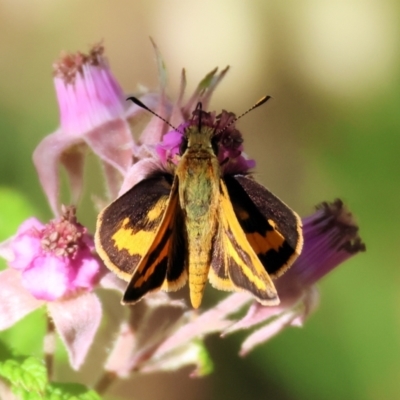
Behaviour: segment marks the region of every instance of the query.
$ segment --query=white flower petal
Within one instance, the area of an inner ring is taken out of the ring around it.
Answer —
[[[54,322],[54,324],[67,350],[71,366],[76,370],[81,366],[85,359],[88,351],[92,343],[100,323],[102,315],[102,309],[101,304],[97,296],[93,293],[84,293],[65,300],[48,303],[48,311]]]
[[[36,299],[21,285],[21,276],[19,272],[13,269],[8,269],[0,272],[0,331],[10,327],[25,316],[44,304],[44,302]]]

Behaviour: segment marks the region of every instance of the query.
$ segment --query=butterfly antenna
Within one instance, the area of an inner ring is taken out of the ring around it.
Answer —
[[[168,121],[167,120],[156,113],[148,107],[136,97],[130,96],[132,97],[129,97],[125,100],[130,100],[135,104],[140,107],[148,111],[160,119],[173,129],[176,131],[181,132]]]
[[[251,111],[262,105],[268,101],[268,100],[272,97],[268,95],[263,97],[259,100],[251,107],[246,111],[237,117],[232,120],[229,124],[224,127],[221,131],[217,132],[217,134],[221,134],[222,133],[235,123],[240,119]]]

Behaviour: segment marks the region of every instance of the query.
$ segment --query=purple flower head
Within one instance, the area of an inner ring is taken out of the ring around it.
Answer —
[[[304,246],[301,254],[288,271],[275,282],[281,303],[277,306],[271,307],[264,307],[257,302],[253,302],[245,317],[230,327],[225,333],[229,333],[241,329],[246,329],[259,325],[258,329],[249,336],[242,345],[242,354],[246,354],[256,346],[268,340],[288,326],[301,326],[308,315],[317,307],[319,294],[313,285],[326,274],[346,260],[360,252],[365,251],[365,246],[358,234],[358,228],[353,217],[341,200],[337,199],[331,203],[325,202],[316,207],[317,211],[310,216],[303,219],[303,226]]]
[[[199,120],[201,120],[201,126],[206,126],[215,130],[215,138],[214,142],[218,148],[218,157],[223,173],[245,173],[251,168],[255,166],[254,160],[248,160],[242,155],[243,145],[243,139],[240,131],[235,128],[235,114],[223,110],[221,114],[215,117],[215,112],[206,112],[196,108],[193,112],[190,121],[180,125],[175,131],[171,131],[164,135],[162,142],[156,146],[156,151],[160,159],[164,164],[169,161],[175,164],[179,163],[180,149],[182,144],[185,139],[185,131],[190,128],[199,126]]]
[[[304,287],[312,285],[337,266],[359,252],[363,252],[367,249],[358,234],[359,229],[352,215],[340,199],[337,199],[330,203],[324,202],[316,207],[316,212],[310,216],[303,219],[303,227],[304,245],[302,253],[288,272],[283,278],[286,286],[291,281],[298,281],[298,285]]]
[[[76,221],[74,207],[65,207],[62,217],[44,225],[34,218],[29,219],[22,224],[14,238],[9,244],[12,256],[9,265],[20,271],[22,284],[37,300],[53,301],[75,293],[79,290],[91,291],[96,283],[100,270],[100,264],[98,260],[93,254],[94,246],[92,237],[88,234],[86,229]]]
[[[165,164],[169,161],[174,162],[172,163],[177,164],[179,160],[180,149],[184,136],[181,130],[183,126],[183,130],[189,124],[182,124],[176,129],[178,130],[171,131],[167,133],[163,136],[162,142],[156,146],[156,152],[163,164]]]
[[[236,174],[246,173],[250,169],[255,168],[255,160],[247,159],[243,154],[243,140],[241,132],[235,128],[236,115],[234,113],[223,110],[221,114],[217,116],[216,121],[217,128],[216,133],[216,138],[219,148],[218,158],[221,164],[227,163],[223,168],[225,173]]]

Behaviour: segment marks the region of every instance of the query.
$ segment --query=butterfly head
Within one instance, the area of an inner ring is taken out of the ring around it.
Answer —
[[[197,108],[193,111],[191,120],[185,126],[183,135],[179,150],[180,155],[183,155],[187,150],[192,151],[196,151],[201,149],[213,153],[217,158],[223,150],[232,152],[231,155],[236,157],[240,154],[243,140],[240,132],[235,128],[236,114],[223,110],[217,117],[214,112],[207,112],[202,109],[201,103],[198,103]]]

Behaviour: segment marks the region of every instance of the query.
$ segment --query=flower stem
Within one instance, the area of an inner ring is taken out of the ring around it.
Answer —
[[[45,363],[47,371],[47,376],[49,381],[52,381],[54,372],[54,357],[56,342],[56,336],[55,327],[53,322],[51,318],[47,315],[47,329],[43,344]]]
[[[97,382],[94,387],[94,390],[100,395],[104,394],[109,388],[113,382],[117,379],[117,375],[114,373],[106,370]]]

